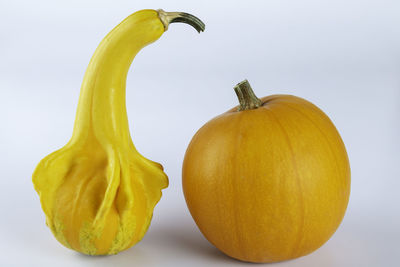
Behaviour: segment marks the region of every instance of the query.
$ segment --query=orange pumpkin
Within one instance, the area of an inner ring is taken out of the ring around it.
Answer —
[[[254,94],[248,82],[244,81],[235,87],[241,106],[232,109],[206,123],[194,136],[186,151],[183,166],[183,190],[188,207],[200,230],[208,240],[223,252],[232,257],[243,261],[256,262],[274,262],[296,258],[312,252],[325,243],[337,229],[346,211],[350,192],[350,167],[345,147],[339,134],[332,122],[321,110],[311,103],[301,98],[289,95],[274,95],[259,99]]]

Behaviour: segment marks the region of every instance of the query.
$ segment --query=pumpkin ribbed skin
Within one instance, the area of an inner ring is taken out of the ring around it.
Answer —
[[[296,258],[307,254],[317,249],[329,239],[338,227],[346,211],[350,192],[350,167],[345,147],[337,130],[328,117],[318,107],[303,99],[288,95],[275,95],[260,99],[264,102],[261,107],[255,109],[240,111],[235,108],[209,121],[196,133],[187,149],[183,165],[183,186],[185,198],[189,209],[200,230],[211,243],[228,255],[239,260],[254,262],[274,262]]]

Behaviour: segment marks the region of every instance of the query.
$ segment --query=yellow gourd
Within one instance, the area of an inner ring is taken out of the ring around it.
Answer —
[[[248,82],[244,81],[235,87],[241,106],[232,109],[209,121],[195,134],[186,152],[183,167],[183,189],[189,210],[201,231],[209,241],[226,254],[239,260],[253,262],[274,262],[296,258],[312,252],[325,243],[337,229],[346,211],[350,192],[350,167],[345,147],[339,134],[332,122],[321,110],[311,103],[301,98],[289,95],[274,95],[258,99],[254,94]]]
[[[149,10],[141,10],[129,16],[110,32],[99,45],[89,64],[83,81],[72,138],[65,146],[49,155],[40,161],[33,174],[34,186],[40,197],[42,208],[46,216],[46,223],[58,241],[67,247],[86,254],[94,255],[115,254],[132,246],[142,239],[148,228],[152,217],[154,207],[161,197],[161,189],[168,187],[168,179],[161,165],[146,158],[139,154],[132,142],[129,130],[125,102],[125,87],[128,70],[136,54],[145,46],[157,40],[167,29],[169,24],[175,22],[185,22],[196,28],[199,32],[204,30],[204,25],[198,18],[186,13]]]

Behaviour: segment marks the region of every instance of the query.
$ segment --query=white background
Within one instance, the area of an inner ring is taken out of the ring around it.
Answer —
[[[347,213],[338,231],[324,246],[309,256],[270,266],[398,266],[400,230],[400,173],[399,169],[400,157],[400,2],[385,0],[288,1],[284,0],[256,1],[108,1],[94,0],[44,1],[0,1],[0,7],[0,207],[0,266],[239,266],[250,265],[228,258],[208,243],[196,227],[186,207],[181,188],[181,167],[185,149],[196,130],[213,117],[236,105],[237,101],[232,86],[247,77],[259,97],[279,93],[293,94],[308,99],[324,110],[336,125],[347,147],[352,169],[352,192]],[[90,58],[102,38],[127,15],[143,8],[162,8],[167,11],[184,11],[197,15],[206,23],[206,31],[200,35],[187,25],[175,24],[155,43],[143,50],[134,61],[127,81],[127,106],[133,141],[143,155],[163,164],[170,180],[170,187],[163,191],[163,197],[155,209],[153,221],[147,234],[138,245],[115,256],[103,257],[89,257],[64,248],[55,239],[45,224],[45,219],[31,181],[32,171],[41,158],[64,145],[71,136],[81,81]]]

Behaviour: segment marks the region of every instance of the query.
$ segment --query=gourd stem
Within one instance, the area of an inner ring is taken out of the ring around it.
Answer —
[[[255,109],[261,106],[262,105],[262,101],[255,95],[247,79],[237,84],[234,88],[235,91],[239,101],[239,104],[238,111],[246,110]]]
[[[195,28],[199,33],[205,30],[205,24],[198,18],[190,14],[182,12],[166,12],[161,9],[157,10],[160,19],[164,25],[166,31],[168,30],[168,26],[172,23],[176,23],[180,22],[188,24]]]

